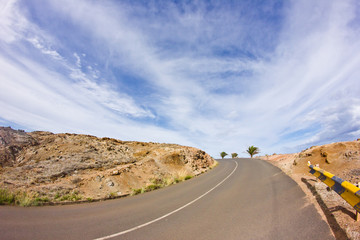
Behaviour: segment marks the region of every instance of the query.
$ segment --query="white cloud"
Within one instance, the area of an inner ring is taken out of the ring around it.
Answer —
[[[81,60],[78,54],[76,53],[74,53],[73,56],[75,57],[76,61],[76,66],[79,68],[81,68]]]
[[[104,106],[121,114],[126,114],[135,117],[149,117],[153,118],[155,116],[149,111],[145,110],[140,107],[136,106],[135,102],[128,95],[119,93],[111,89],[111,86],[105,85],[106,84],[101,85],[89,79],[88,76],[78,69],[74,69],[70,75],[71,78],[77,82],[72,86],[75,88],[82,91],[84,95],[91,98]]]
[[[8,102],[12,104],[16,103],[19,108],[27,104],[32,106],[31,110],[35,113],[40,111],[44,118],[64,118],[61,110],[53,107],[56,106],[74,106],[68,116],[76,119],[79,114],[75,114],[80,101],[81,95],[87,100],[82,99],[82,105],[90,106],[95,113],[100,109],[105,107],[118,113],[134,117],[153,117],[151,112],[143,109],[136,104],[130,96],[112,90],[110,85],[105,83],[101,84],[92,79],[98,79],[100,74],[98,70],[89,68],[90,76],[81,71],[81,60],[78,54],[74,53],[76,60],[74,67],[53,48],[52,38],[48,34],[26,19],[17,8],[17,2],[9,2],[6,6],[6,15],[3,15],[3,25],[11,30],[11,41],[16,41],[24,40],[28,42],[43,55],[51,57],[55,64],[70,73],[67,78],[66,74],[62,73],[51,73],[52,68],[47,69],[38,65],[35,60],[36,56],[32,56],[33,59],[28,59],[10,45],[3,49],[10,55],[16,56],[17,61],[13,62],[7,59],[3,55],[1,68],[2,78],[2,84],[7,85],[6,87],[2,88],[3,94],[1,98],[4,103]],[[61,101],[51,96],[65,94]],[[2,112],[3,117],[6,118],[9,113]],[[9,44],[10,36],[4,40]],[[13,15],[19,16],[17,20],[13,19]],[[19,85],[15,87],[16,81],[17,78]],[[48,86],[44,89],[43,82]],[[71,79],[75,80],[75,83],[68,80]],[[20,28],[18,21],[22,23]],[[31,77],[32,74],[38,78]],[[92,103],[86,104],[89,100]],[[19,63],[25,67],[20,67]],[[19,101],[21,98],[24,103]],[[14,105],[12,109],[17,108]],[[112,114],[108,114],[110,118]]]
[[[27,26],[27,21],[23,15],[18,11],[17,1],[15,0],[2,0],[4,1],[0,1],[0,39],[8,43],[15,41],[24,30]]]
[[[37,38],[31,38],[27,39],[34,47],[40,50],[42,54],[48,55],[57,60],[61,60],[62,58],[58,52],[49,48],[46,47],[42,44],[41,44],[39,39]]]
[[[55,33],[48,32],[27,20],[14,2],[2,6],[5,13],[1,26],[8,35],[0,36],[6,44],[22,38],[26,39],[43,54],[50,57],[62,66],[63,72],[55,73],[53,68],[47,68],[24,58],[16,60],[29,69],[36,69],[37,80],[23,68],[6,58],[2,58],[4,66],[0,71],[6,73],[9,85],[2,101],[11,103],[0,115],[12,121],[19,123],[18,117],[23,113],[39,122],[62,119],[60,129],[81,129],[102,134],[113,133],[109,128],[119,128],[119,137],[124,136],[147,140],[156,138],[200,147],[214,155],[221,151],[240,152],[250,145],[257,145],[266,153],[295,150],[301,146],[335,138],[346,139],[357,133],[359,128],[358,103],[360,57],[356,54],[360,49],[360,32],[349,24],[355,16],[354,1],[329,2],[320,0],[313,4],[306,1],[293,1],[286,5],[280,19],[269,23],[240,4],[243,9],[231,9],[224,4],[208,11],[203,1],[191,6],[184,4],[180,7],[170,3],[165,3],[159,9],[156,2],[147,7],[134,3],[74,1],[53,1],[49,3],[59,19],[68,20],[85,35],[90,48],[96,46],[99,56],[66,46],[62,52],[56,48],[60,45]],[[113,69],[119,70],[144,81],[131,87],[151,94],[144,96],[132,96],[122,91],[131,80],[120,78]],[[28,104],[27,108],[19,106],[20,88]],[[51,109],[50,104],[56,104],[67,117]],[[269,4],[261,10],[269,12],[275,11],[273,5]],[[96,61],[104,61],[105,67],[99,71]],[[232,51],[243,50],[243,54],[231,56]],[[107,75],[120,82],[116,87]],[[218,49],[229,51],[228,55],[219,53]],[[94,123],[87,123],[86,118],[94,119]],[[46,79],[56,79],[45,84]],[[70,57],[66,58],[66,52],[71,52]],[[44,103],[44,98],[53,100]],[[142,83],[150,88],[145,90]],[[29,83],[22,84],[25,78]],[[102,122],[107,125],[98,127]],[[65,122],[71,123],[67,128]],[[11,67],[17,66],[9,72]]]
[[[22,68],[13,62],[8,61],[0,57],[0,70],[3,75],[2,82],[3,86],[0,90],[0,116],[5,119],[36,130],[50,130],[56,132],[71,132],[93,134],[100,136],[104,136],[117,137],[121,136],[125,140],[136,140],[161,141],[161,134],[167,135],[169,140],[173,142],[187,142],[175,133],[160,128],[145,124],[140,125],[135,122],[120,116],[107,109],[102,107],[102,103],[97,99],[87,95],[87,91],[83,92],[83,89],[75,87],[67,82],[62,76],[55,73],[51,73],[42,67],[33,62],[23,59],[22,64],[26,67]],[[44,79],[53,79],[49,82],[42,82],[38,81],[37,77]],[[27,69],[33,69],[29,73]]]

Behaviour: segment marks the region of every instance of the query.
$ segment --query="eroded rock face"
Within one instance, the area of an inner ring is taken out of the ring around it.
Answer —
[[[208,170],[214,164],[214,160],[207,154],[199,149],[172,144],[133,142],[128,142],[107,138],[99,138],[87,135],[65,134],[55,134],[48,132],[35,132],[27,133],[9,128],[1,128],[0,135],[1,148],[0,157],[2,165],[0,180],[0,188],[18,189],[33,192],[40,196],[45,196],[52,201],[60,200],[62,196],[71,194],[75,192],[84,199],[89,198],[93,199],[110,197],[119,193],[126,194],[131,193],[133,189],[138,189],[154,183],[154,181],[167,181],[171,179],[197,175]]]
[[[21,152],[22,149],[27,147],[30,146],[34,146],[38,144],[36,140],[32,137],[23,131],[21,130],[14,130],[9,127],[0,127],[0,165],[1,167],[8,166],[12,166],[15,162],[17,154]]]

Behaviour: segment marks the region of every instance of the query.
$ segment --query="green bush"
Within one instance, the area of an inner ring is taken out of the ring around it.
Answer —
[[[162,187],[162,185],[160,184],[151,184],[153,185],[148,185],[145,189],[146,192],[152,191],[158,189]]]
[[[0,189],[0,205],[5,204],[13,204],[15,201],[15,195],[7,190],[8,189]]]
[[[188,175],[187,175],[184,180],[188,180],[192,178],[194,176]]]
[[[21,206],[34,206],[39,205],[39,204],[32,195],[30,195],[25,192],[18,192],[16,195],[16,197],[15,204]]]
[[[140,194],[144,192],[144,189],[142,188],[138,188],[140,189],[133,189],[133,191],[132,195],[136,195]]]
[[[72,194],[67,194],[60,197],[59,195],[56,195],[55,198],[60,200],[61,201],[77,201],[82,199],[82,198],[79,194],[78,196],[78,192],[74,191],[76,192],[70,193]]]
[[[54,197],[55,200],[60,198],[61,196],[59,192],[57,192]]]

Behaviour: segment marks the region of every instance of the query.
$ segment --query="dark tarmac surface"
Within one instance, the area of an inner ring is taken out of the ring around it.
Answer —
[[[335,239],[331,234],[329,226],[322,219],[313,205],[307,203],[305,195],[297,184],[277,168],[263,161],[252,159],[219,160],[220,164],[215,168],[207,173],[182,183],[144,194],[126,198],[92,203],[61,206],[31,207],[27,208],[7,206],[0,206],[0,239],[96,239],[119,233],[122,234],[111,239],[220,239]],[[147,223],[148,225],[123,234],[120,233]]]

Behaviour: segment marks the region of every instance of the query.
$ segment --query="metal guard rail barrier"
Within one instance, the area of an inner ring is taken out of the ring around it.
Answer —
[[[349,182],[346,181],[320,168],[313,165],[309,162],[308,161],[308,165],[310,169],[310,173],[317,177],[318,178],[333,190],[336,192],[347,202],[355,209],[357,213],[356,215],[358,218],[358,214],[360,211],[360,188],[357,187]]]

